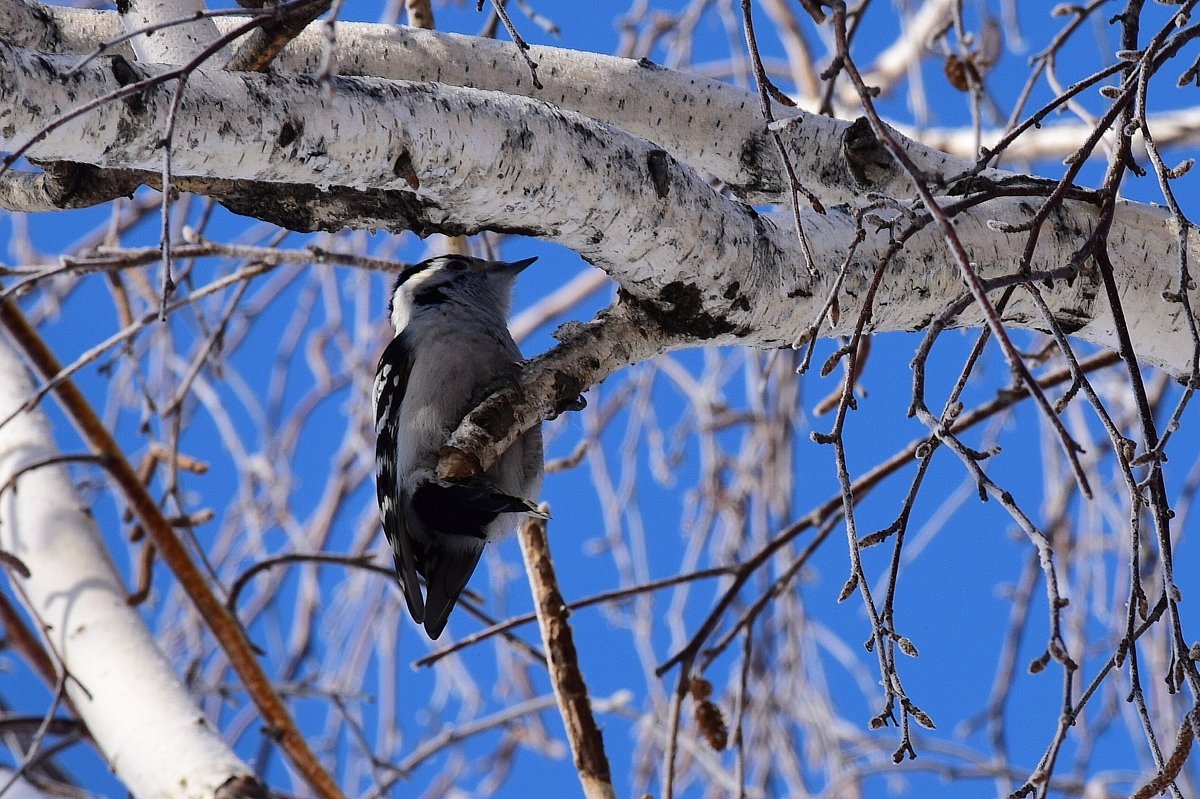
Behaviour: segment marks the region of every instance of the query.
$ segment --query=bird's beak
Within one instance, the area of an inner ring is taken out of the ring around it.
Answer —
[[[498,267],[499,270],[512,277],[516,276],[527,267],[537,261],[537,256],[513,262],[502,263]]]

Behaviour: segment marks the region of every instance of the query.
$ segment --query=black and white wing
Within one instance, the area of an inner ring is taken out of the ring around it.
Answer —
[[[374,391],[377,445],[376,458],[377,498],[386,539],[393,549],[397,578],[414,622],[423,623],[425,615],[425,607],[417,575],[412,540],[406,527],[401,503],[407,500],[402,497],[397,470],[399,423],[401,409],[414,361],[414,353],[403,332],[394,338],[381,355],[374,383]]]

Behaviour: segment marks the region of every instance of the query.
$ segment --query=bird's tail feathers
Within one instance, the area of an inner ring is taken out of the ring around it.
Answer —
[[[536,504],[529,500],[498,492],[492,495],[502,500],[504,504],[503,512],[518,513],[524,513],[539,519],[546,520],[550,518],[549,512],[543,510]]]
[[[434,640],[438,639],[445,628],[449,615],[477,565],[483,549],[482,543],[470,548],[430,547],[424,553],[424,573],[426,577],[426,589],[424,626],[429,637]]]
[[[403,503],[402,530],[393,543],[398,578],[413,619],[424,626],[431,639],[436,639],[442,634],[451,611],[477,565],[487,538],[489,525],[501,514],[521,512],[544,520],[549,516],[531,501],[505,493],[486,480],[480,479],[459,483],[431,479],[421,483],[413,493],[410,502]],[[424,597],[417,581],[417,573],[425,578]]]
[[[422,623],[426,617],[426,604],[423,599],[421,589],[416,572],[414,555],[412,551],[412,542],[406,532],[397,536],[397,541],[392,542],[396,575],[411,616],[415,622]]]

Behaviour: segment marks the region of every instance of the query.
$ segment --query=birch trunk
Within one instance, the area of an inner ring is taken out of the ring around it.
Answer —
[[[115,774],[137,799],[208,799],[252,794],[230,788],[258,784],[252,773],[209,724],[154,641],[139,613],[126,602],[127,591],[103,544],[91,514],[79,498],[66,465],[38,465],[60,454],[41,409],[21,413],[0,429],[0,548],[20,559],[30,572],[26,579],[9,570],[9,578],[31,614],[41,625],[47,643],[69,675],[65,690]],[[35,385],[6,337],[0,334],[0,418],[6,418],[34,395]]]

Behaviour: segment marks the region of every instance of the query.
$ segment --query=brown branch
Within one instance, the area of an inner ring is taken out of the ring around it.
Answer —
[[[1195,735],[1194,725],[1200,722],[1200,707],[1196,707],[1186,715],[1178,731],[1175,748],[1159,773],[1131,795],[1131,799],[1150,799],[1161,794],[1167,790],[1178,776],[1188,758]]]
[[[566,609],[571,612],[599,604],[624,600],[639,594],[651,592],[688,582],[727,575],[735,571],[734,566],[722,566],[686,573],[599,593],[567,604]],[[427,667],[447,656],[498,634],[504,634],[514,628],[535,620],[537,613],[527,613],[496,622],[477,632],[464,637],[413,662],[413,669]],[[470,610],[471,604],[465,606]]]
[[[225,67],[229,71],[263,72],[278,53],[310,24],[330,8],[333,0],[314,0],[310,3],[300,5],[286,4],[286,8],[276,8],[276,17],[262,27],[251,32]]]
[[[0,628],[4,631],[7,644],[15,649],[50,687],[58,682],[58,672],[52,659],[34,632],[25,624],[17,610],[4,595],[0,593]]]
[[[166,565],[170,568],[197,609],[197,614],[211,630],[262,716],[266,725],[293,765],[322,799],[343,799],[343,794],[309,747],[268,676],[259,663],[241,625],[213,593],[205,578],[111,435],[80,390],[69,380],[63,380],[54,389],[62,408],[97,455],[105,460],[110,474],[151,539]],[[37,371],[47,380],[62,371],[58,360],[15,303],[5,298],[0,303],[0,321]]]
[[[542,636],[548,655],[548,665],[556,699],[566,728],[576,767],[587,799],[610,799],[615,797],[610,769],[604,749],[602,736],[592,714],[587,688],[580,670],[565,603],[559,590],[546,537],[546,526],[543,520],[530,518],[519,526],[518,535]]]
[[[235,612],[238,600],[245,587],[254,576],[261,572],[280,565],[303,562],[331,563],[355,566],[370,566],[373,555],[347,556],[323,553],[293,553],[274,557],[259,562],[241,574],[234,583],[229,592],[226,605],[231,612]]]
[[[435,29],[434,13],[431,0],[405,0],[405,7],[407,12],[408,26],[425,29]]]

